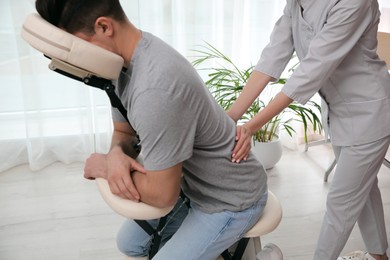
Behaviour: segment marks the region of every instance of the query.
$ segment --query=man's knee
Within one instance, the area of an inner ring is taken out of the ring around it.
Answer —
[[[122,253],[127,256],[136,257],[143,257],[148,255],[148,252],[150,241],[140,241],[140,239],[135,236],[130,232],[129,233],[122,229],[118,232],[116,239],[116,242],[118,250]]]
[[[148,255],[148,251],[146,247],[143,247],[139,245],[136,243],[127,243],[123,240],[117,238],[117,247],[120,252],[125,255],[131,257],[143,257]]]

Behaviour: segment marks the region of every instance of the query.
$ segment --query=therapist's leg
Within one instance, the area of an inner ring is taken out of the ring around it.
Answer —
[[[380,256],[385,254],[388,247],[388,243],[387,239],[382,201],[381,194],[378,187],[378,181],[376,180],[372,188],[366,203],[358,220],[358,224],[364,241],[368,252],[377,259],[382,259]],[[387,259],[387,257],[383,258],[383,259]]]
[[[209,214],[202,212],[194,205],[190,208],[188,215],[185,219],[180,227],[170,240],[165,244],[155,256],[152,260],[182,259],[189,260],[214,260],[227,248],[240,239],[257,221],[261,216],[267,200],[268,195],[266,192],[257,203],[248,209],[238,212],[223,211],[219,213]]]
[[[387,137],[368,144],[346,147],[333,146],[337,162],[337,166],[329,191],[327,199],[327,210],[325,214],[314,258],[316,260],[326,260],[337,259],[345,244],[357,220],[370,226],[360,231],[365,239],[370,239],[371,241],[367,246],[369,251],[376,250],[371,253],[381,252],[382,255],[387,249],[387,242],[383,212],[382,200],[376,201],[380,195],[377,185],[377,174],[381,166],[389,145],[389,138]],[[369,221],[368,216],[377,216]]]

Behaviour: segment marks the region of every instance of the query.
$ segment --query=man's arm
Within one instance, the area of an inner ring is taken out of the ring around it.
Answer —
[[[108,179],[113,192],[115,194],[129,198],[129,192],[134,195],[134,190],[138,193],[136,197],[139,200],[150,205],[158,207],[165,207],[174,205],[178,198],[180,191],[180,185],[181,171],[182,167],[181,163],[167,169],[156,171],[140,171],[134,170],[134,166],[131,162],[131,169],[127,171],[127,175],[123,177],[119,170],[123,171],[125,170],[117,165],[121,162],[126,166],[126,157],[136,158],[138,154],[133,148],[138,141],[132,128],[127,123],[119,122],[114,122],[114,130],[112,141],[111,150],[108,156],[109,160],[108,168],[110,173]]]
[[[133,148],[133,144],[138,141],[134,132],[127,122],[114,122],[114,132],[112,138],[112,143],[110,152],[107,155],[94,153],[87,159],[84,171],[84,177],[88,179],[102,178],[107,179],[112,193],[124,198],[136,201],[139,201],[140,196],[131,179],[130,172],[136,170],[141,173],[145,172],[143,166],[133,159],[137,157],[138,153]]]
[[[153,171],[148,171],[144,174],[137,171],[132,173],[132,178],[135,185],[140,195],[140,199],[141,201],[153,206],[162,208],[174,205],[177,201],[180,191],[180,183],[182,172],[182,164],[180,163],[165,170]]]
[[[136,134],[127,122],[114,121],[114,130],[112,138],[111,149],[106,158],[107,172],[106,178],[109,184],[112,193],[123,198],[138,201],[140,200],[140,195],[133,182],[131,176],[131,172],[135,170],[141,173],[146,173],[142,165],[135,161],[135,159],[138,155],[138,151],[135,151],[134,146],[138,141]]]
[[[123,151],[123,152],[129,156],[134,159],[136,159],[138,155],[138,153],[134,148],[135,146],[138,142],[139,141],[134,131],[129,125],[127,122],[114,122],[114,130],[112,138],[111,146],[111,150],[116,147],[120,147]]]
[[[85,173],[85,178],[94,178],[101,177],[107,179],[112,193],[120,197],[136,201],[141,201],[150,205],[158,207],[166,207],[175,204],[180,192],[180,182],[182,165],[178,164],[165,170],[155,171],[147,171],[137,162],[133,159],[138,155],[133,148],[133,144],[138,141],[133,130],[124,122],[114,122],[114,130],[110,152],[106,155],[100,154],[93,154],[87,161]]]

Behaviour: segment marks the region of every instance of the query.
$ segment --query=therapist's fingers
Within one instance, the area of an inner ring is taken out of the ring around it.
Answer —
[[[243,160],[246,160],[248,155],[251,148],[251,139],[252,137],[249,131],[245,127],[239,126],[241,127],[237,127],[237,132],[238,133],[235,135],[239,137],[232,152],[232,161],[238,163]]]
[[[235,144],[232,151],[232,162],[236,162],[237,159],[238,161],[237,153],[240,149],[242,145],[242,141],[240,141],[242,128],[241,126],[237,126],[236,128],[235,143]]]
[[[236,129],[236,133],[235,140],[236,142],[240,139],[241,135],[242,126],[237,126]]]
[[[247,137],[247,136],[244,137],[242,136],[239,141],[238,141],[234,150],[234,153],[232,157],[232,161],[238,163],[239,163],[243,160],[246,160],[250,151],[251,147],[251,137]]]

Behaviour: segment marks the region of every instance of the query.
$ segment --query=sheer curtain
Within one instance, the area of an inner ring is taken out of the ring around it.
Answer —
[[[109,102],[104,92],[54,73],[47,68],[49,61],[21,39],[20,32],[22,24],[27,14],[35,11],[34,0],[1,0],[0,5],[0,133],[0,172],[19,164],[28,163],[32,170],[37,170],[57,161],[68,163],[76,161],[84,161],[91,152],[106,152],[110,145],[112,126]],[[285,0],[198,0],[194,1],[172,0],[121,0],[122,4],[131,21],[140,29],[153,33],[171,45],[191,61],[192,50],[207,42],[213,45],[228,55],[240,66],[247,66],[257,62],[261,51],[267,42],[274,23],[282,12]]]
[[[390,33],[390,0],[379,0],[379,4],[381,11],[381,19],[378,30],[384,32]]]

